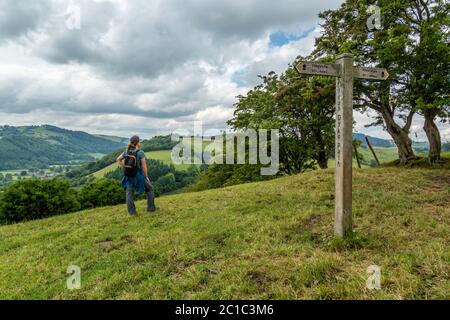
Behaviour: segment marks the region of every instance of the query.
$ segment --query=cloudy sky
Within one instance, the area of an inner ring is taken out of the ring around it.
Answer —
[[[225,121],[231,117],[236,95],[245,93],[258,82],[257,75],[283,71],[299,54],[306,55],[312,50],[315,36],[320,32],[317,15],[321,10],[337,8],[343,0],[187,0],[42,0],[36,1],[0,0],[0,125],[50,124],[88,132],[128,136],[132,133],[138,133],[146,137],[182,129],[192,129],[193,120],[201,120],[207,128],[225,129]],[[355,113],[358,131],[389,138],[380,128],[365,129],[364,125],[371,121],[366,117]],[[422,135],[420,119],[415,123],[418,134]]]

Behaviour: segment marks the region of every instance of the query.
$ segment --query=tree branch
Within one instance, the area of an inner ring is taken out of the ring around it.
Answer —
[[[409,131],[411,127],[413,118],[415,113],[414,111],[410,111],[406,119],[406,122],[404,127],[403,128],[404,131],[409,132]]]

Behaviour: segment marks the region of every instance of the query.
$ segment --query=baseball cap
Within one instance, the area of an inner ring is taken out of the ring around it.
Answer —
[[[130,143],[134,144],[138,144],[140,141],[140,140],[139,136],[135,135],[130,138]]]

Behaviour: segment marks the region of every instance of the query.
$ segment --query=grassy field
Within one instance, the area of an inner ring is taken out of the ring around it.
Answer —
[[[450,299],[450,170],[379,168],[354,170],[354,216],[355,234],[349,240],[340,241],[333,238],[334,175],[332,168],[274,180],[195,193],[188,193],[157,198],[157,214],[144,213],[144,203],[138,203],[139,215],[133,218],[127,216],[125,206],[110,207],[55,217],[44,220],[0,227],[0,299],[216,299],[446,299]],[[367,268],[374,263],[382,269],[382,287],[380,291],[366,290]],[[80,265],[82,289],[73,291],[66,290],[66,268],[71,265]]]
[[[381,164],[382,163],[389,162],[398,159],[398,151],[396,147],[390,148],[380,148],[374,147],[374,151],[378,158]],[[375,160],[372,153],[371,153],[370,149],[366,148],[359,148],[358,151],[368,163],[372,160]]]
[[[397,148],[373,148],[381,164],[389,162],[398,159],[398,153]],[[365,162],[370,163],[371,159],[372,160],[376,161],[371,152],[368,148],[363,148],[359,147],[358,150],[359,154],[362,155]],[[330,168],[335,167],[335,160],[331,158],[328,162],[328,165]],[[357,168],[357,162],[355,158],[353,160],[353,167]],[[370,168],[370,166],[366,164],[362,163],[362,168]]]
[[[147,152],[146,155],[149,159],[159,160],[167,164],[173,164],[171,157],[171,150],[164,150],[160,151],[155,151]],[[179,170],[185,170],[189,168],[190,164],[174,164],[175,168]]]
[[[98,178],[103,178],[106,174],[113,171],[118,168],[119,168],[119,165],[116,163],[114,163],[94,173],[93,174],[94,177],[100,179]]]

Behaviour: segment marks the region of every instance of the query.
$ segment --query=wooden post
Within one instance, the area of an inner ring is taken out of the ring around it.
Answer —
[[[362,169],[361,168],[361,165],[358,152],[357,150],[357,146],[356,143],[353,143],[354,153],[355,153],[355,157],[357,161],[358,168]]]
[[[349,54],[343,54],[338,57],[336,62],[340,67],[339,73],[336,83],[336,152],[335,150],[336,164],[335,205],[335,234],[342,237],[352,231],[352,149],[353,141],[352,137],[353,117],[353,56]]]
[[[380,165],[380,163],[374,150],[367,136],[365,136],[366,141],[368,146],[372,153],[376,161],[378,166]]]
[[[350,54],[343,54],[338,57],[335,64],[325,64],[306,62],[299,62],[295,68],[301,74],[337,77],[336,88],[336,171],[335,175],[336,179],[335,210],[335,234],[342,237],[352,231],[352,155],[353,141],[352,137],[353,113],[353,83],[354,79],[361,79],[375,81],[380,81],[385,80],[390,76],[385,68],[370,68],[353,66],[354,57]]]

